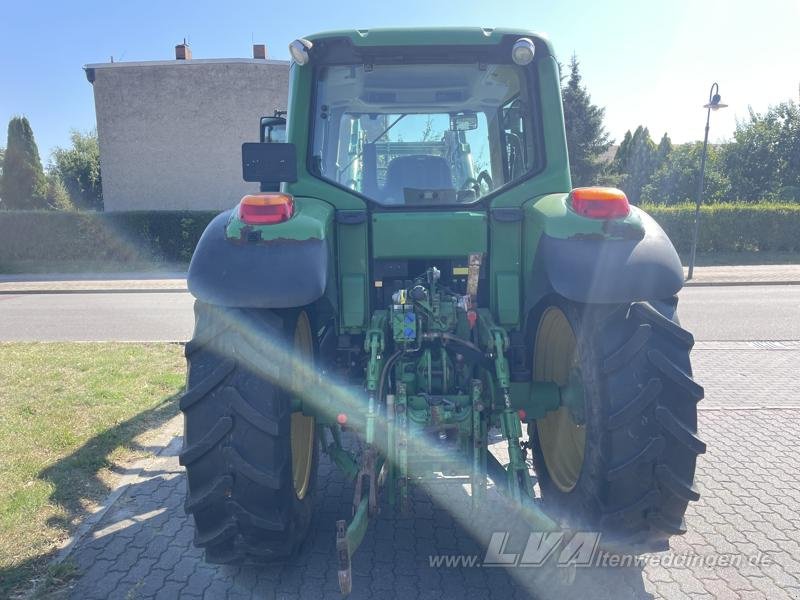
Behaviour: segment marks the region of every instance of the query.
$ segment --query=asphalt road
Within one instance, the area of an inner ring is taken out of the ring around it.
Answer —
[[[192,298],[188,293],[162,293],[95,293],[0,295],[0,341],[36,341],[59,340],[97,341],[185,341],[191,336],[193,323]],[[679,314],[683,325],[693,333],[697,341],[762,340],[800,340],[800,286],[772,286],[692,287],[682,290]]]
[[[735,286],[687,287],[680,292],[679,315],[682,325],[692,331],[697,341],[760,340],[800,340],[800,286],[767,285],[763,286]]]
[[[4,295],[0,296],[0,341],[185,341],[191,336],[193,324],[192,297],[187,293],[85,293]]]

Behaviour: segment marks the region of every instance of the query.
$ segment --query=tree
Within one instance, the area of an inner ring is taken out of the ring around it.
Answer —
[[[662,137],[658,145],[657,149],[657,153],[659,164],[663,164],[671,152],[673,148],[672,143],[667,133],[665,132]]]
[[[51,170],[47,175],[47,184],[46,199],[47,207],[56,210],[67,211],[75,209],[65,185],[57,173]]]
[[[583,186],[595,184],[605,166],[599,159],[610,147],[612,142],[603,125],[604,109],[592,104],[590,95],[582,84],[577,57],[573,55],[569,65],[570,75],[562,91],[567,142],[570,158],[570,169],[574,186]]]
[[[99,148],[96,133],[92,131],[85,134],[77,131],[72,131],[71,136],[72,147],[68,148],[57,148],[53,153],[53,169],[58,175],[65,186],[74,205],[78,208],[86,210],[102,210],[103,206]]]
[[[627,164],[630,157],[630,152],[632,140],[632,134],[630,130],[627,130],[622,141],[616,150],[612,166],[615,171],[619,172]]]
[[[749,200],[771,199],[800,200],[800,106],[790,101],[769,108],[763,116],[751,110],[747,121],[737,123],[733,142],[727,146],[724,156],[724,164],[731,181],[733,199]]]
[[[14,117],[9,121],[7,144],[3,159],[2,179],[0,177],[0,196],[3,208],[16,209],[35,209],[46,208],[46,201],[47,183],[31,127],[26,117]]]
[[[658,204],[672,204],[695,201],[697,193],[702,149],[702,142],[677,145],[672,149],[663,163],[652,176],[649,183],[642,188],[641,198],[642,202]],[[721,201],[730,196],[730,182],[723,169],[722,150],[717,146],[709,145],[706,165],[703,201],[708,203]]]
[[[631,202],[636,204],[640,202],[643,187],[650,182],[653,175],[663,163],[671,150],[671,143],[666,133],[657,147],[650,137],[648,128],[639,125],[633,134],[627,132],[615,155],[611,170],[620,175],[618,185],[626,194]]]

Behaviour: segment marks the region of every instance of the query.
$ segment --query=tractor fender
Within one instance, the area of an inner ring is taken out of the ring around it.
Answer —
[[[187,283],[190,293],[202,302],[229,307],[270,308],[285,308],[305,306],[321,298],[326,292],[331,256],[333,208],[326,203],[312,199],[295,199],[295,214],[286,222],[272,225],[247,226],[238,220],[237,208],[225,211],[211,221],[200,238],[190,263]]]
[[[568,299],[583,303],[617,303],[668,298],[680,290],[684,282],[682,265],[672,243],[658,223],[646,213],[632,206],[631,211],[640,224],[638,235],[626,237],[576,236],[563,238],[551,236],[544,232],[539,241],[539,250],[550,286],[558,294]]]

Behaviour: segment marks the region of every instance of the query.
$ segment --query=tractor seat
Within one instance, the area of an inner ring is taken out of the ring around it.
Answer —
[[[424,190],[454,190],[450,167],[443,157],[432,155],[409,155],[396,157],[390,161],[387,167],[386,178],[382,196],[386,204],[403,204],[405,197],[404,189],[408,188]]]

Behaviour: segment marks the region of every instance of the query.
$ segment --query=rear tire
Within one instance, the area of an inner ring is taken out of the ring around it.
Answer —
[[[558,334],[543,345],[543,336],[554,316],[572,332],[572,359],[583,383],[584,426],[563,424],[573,417],[564,407],[529,425],[534,464],[545,506],[562,517],[569,527],[601,531],[605,542],[629,550],[651,551],[667,549],[670,536],[686,532],[683,518],[689,501],[700,498],[692,485],[697,455],[705,451],[705,444],[697,438],[697,403],[703,396],[703,388],[693,381],[689,353],[694,341],[692,335],[679,326],[675,312],[677,297],[663,302],[639,302],[617,307],[580,305],[558,298],[540,310],[535,318],[533,376],[566,385],[564,363],[570,360],[569,340],[558,343]],[[582,454],[576,466],[570,454],[582,441]]]
[[[297,364],[309,364],[313,358],[313,337],[306,312],[232,309],[209,305],[198,301],[195,305],[196,323],[194,337],[185,347],[188,366],[187,389],[180,402],[185,424],[184,446],[179,459],[187,473],[186,512],[193,515],[196,527],[194,544],[205,549],[206,561],[217,563],[265,563],[287,558],[298,550],[308,531],[313,508],[318,450],[313,424],[299,413],[291,413],[291,385],[296,391],[310,371],[297,370]],[[304,447],[307,454],[293,470],[293,450]],[[298,348],[298,334],[302,341],[303,348]]]

